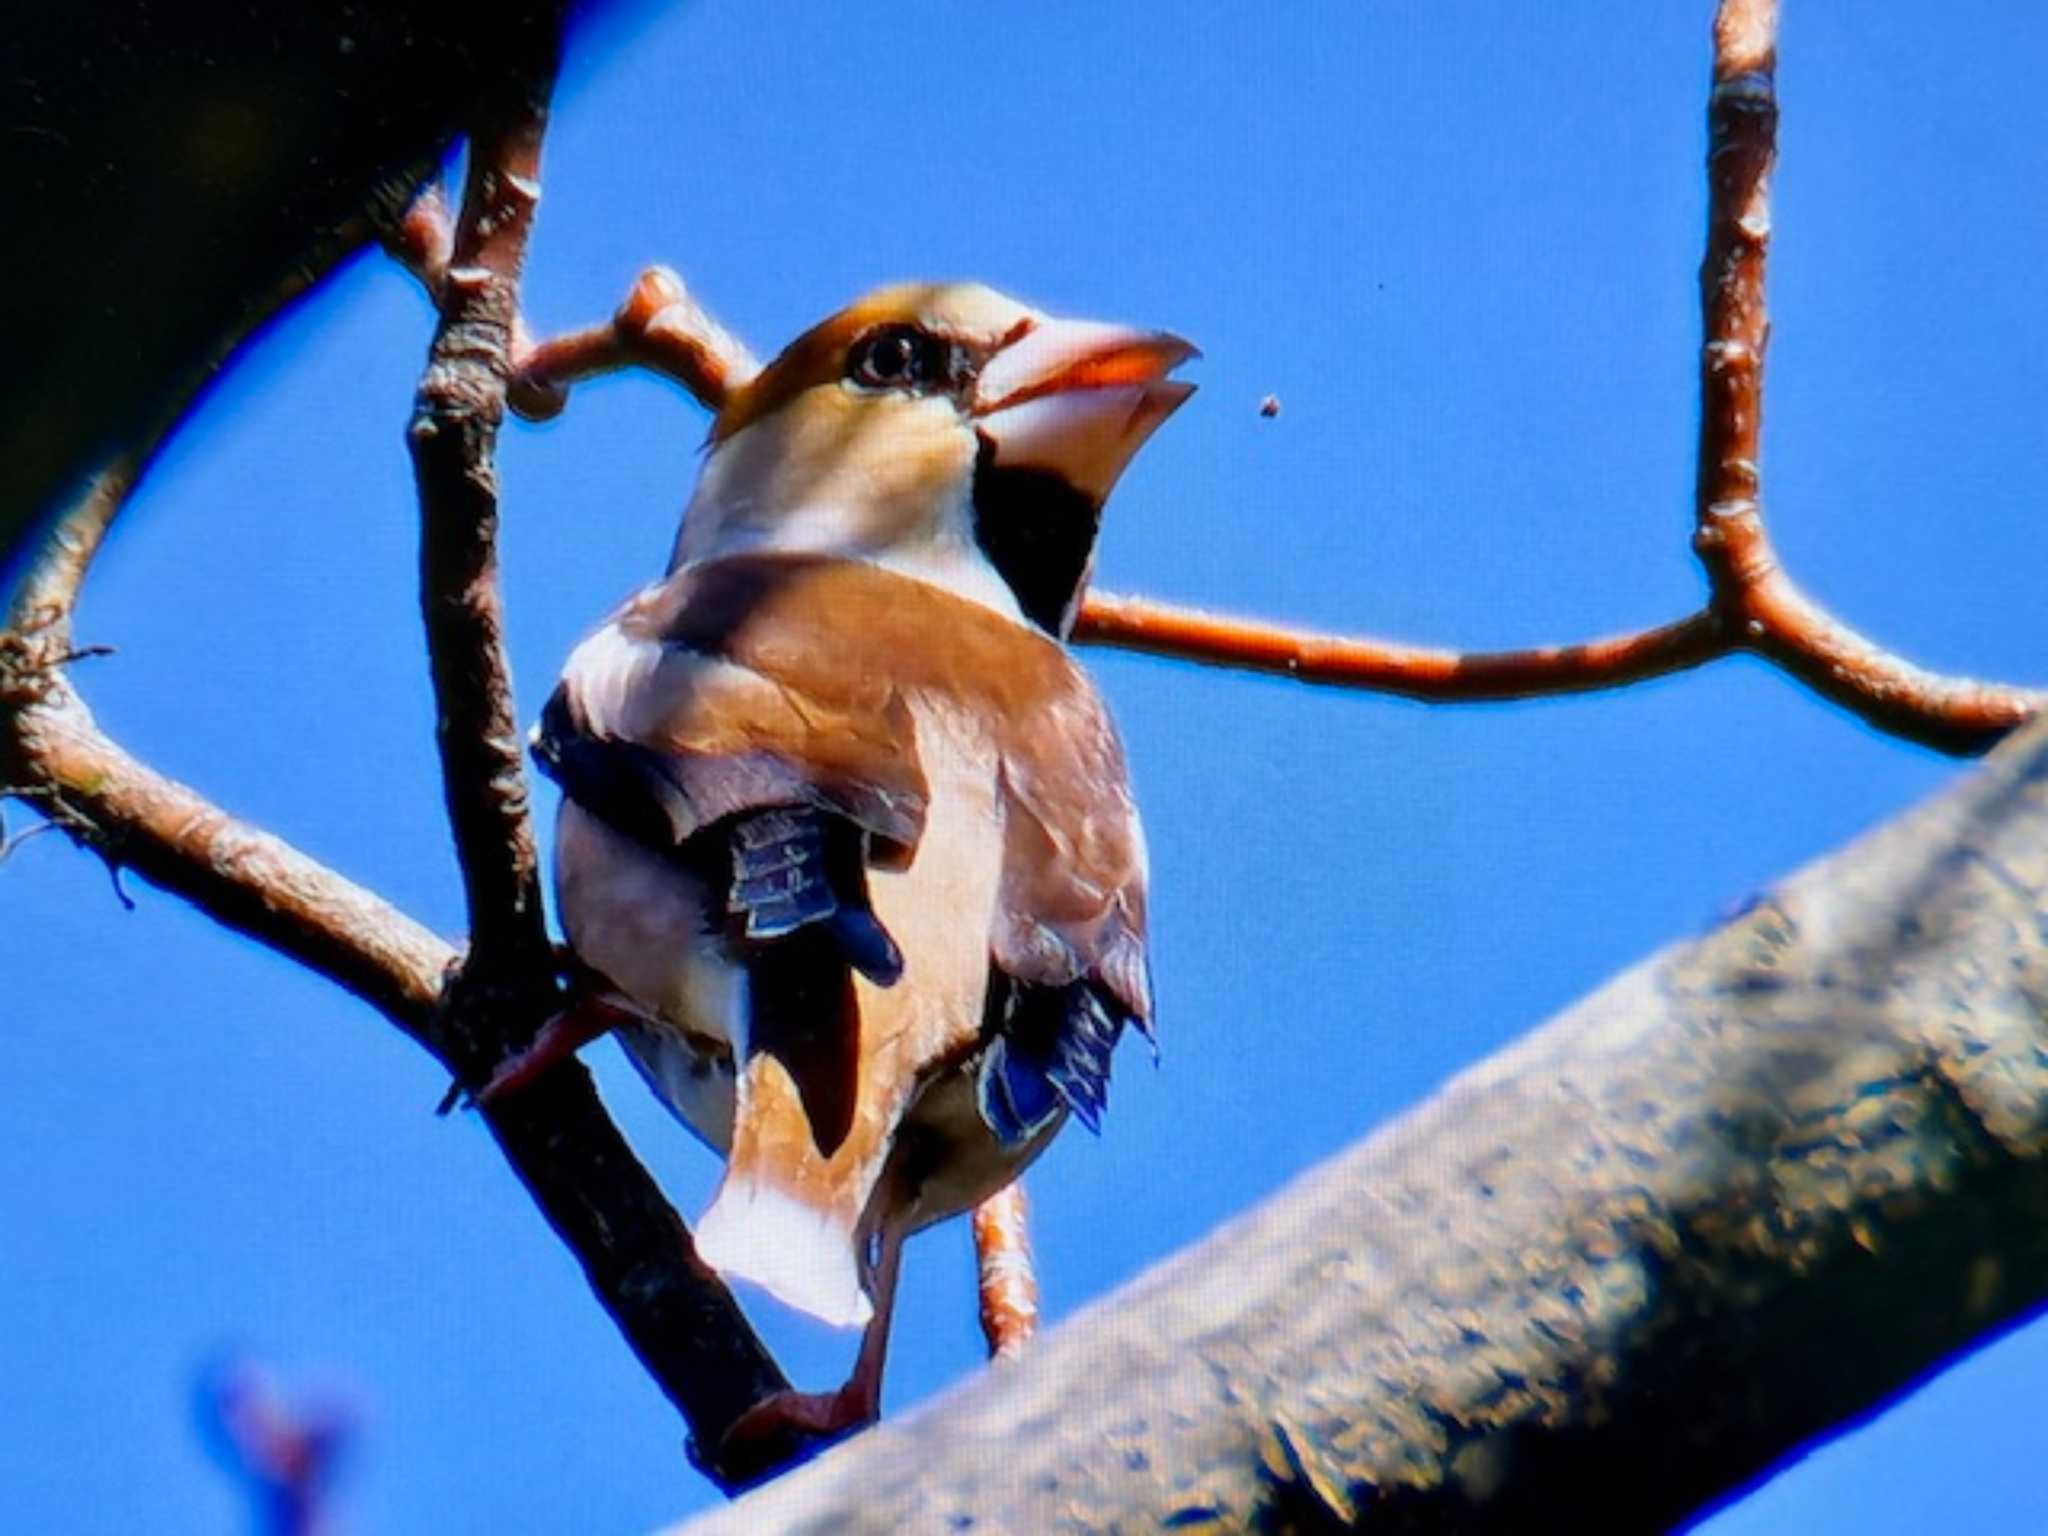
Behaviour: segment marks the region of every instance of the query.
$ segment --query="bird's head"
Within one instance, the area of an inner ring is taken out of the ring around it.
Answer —
[[[707,462],[677,545],[677,564],[750,550],[820,551],[876,561],[948,586],[1063,635],[1070,624],[1091,564],[1103,501],[1139,446],[1194,390],[1167,375],[1196,350],[1174,335],[1054,318],[977,284],[931,284],[881,289],[804,333],[728,399],[713,425]]]

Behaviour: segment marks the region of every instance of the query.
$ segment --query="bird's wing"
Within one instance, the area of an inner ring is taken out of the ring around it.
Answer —
[[[1058,644],[944,590],[859,563],[794,556],[745,556],[688,567],[636,600],[575,655],[538,734],[542,763],[582,805],[640,841],[693,859],[718,849],[749,985],[748,1035],[728,1177],[699,1235],[707,1251],[730,1238],[734,1267],[821,1316],[859,1320],[857,1285],[820,1280],[858,1220],[922,1073],[975,1042],[976,1022],[928,1030],[929,990],[983,921],[987,956],[966,955],[974,992],[986,967],[990,1040],[981,1075],[981,1112],[1000,1138],[1017,1142],[1043,1129],[1065,1104],[1093,1125],[1103,1105],[1109,1051],[1126,1023],[1150,1024],[1144,944],[1145,856],[1116,735],[1091,684]],[[868,913],[866,866],[907,870],[905,919],[931,905],[947,871],[913,864],[929,816],[948,825],[948,850],[991,838],[983,897],[917,917],[906,947],[924,947],[923,975],[892,988],[893,967],[867,964],[821,913]],[[945,806],[920,759],[919,720],[959,720],[984,749],[979,810],[963,809],[972,767],[947,761]]]
[[[617,829],[657,850],[679,849],[707,828],[735,815],[780,807],[810,807],[831,813],[874,837],[874,860],[892,866],[907,862],[921,832],[926,796],[907,708],[884,679],[852,696],[816,696],[797,679],[766,674],[722,655],[713,636],[685,632],[683,644],[668,629],[664,589],[653,589],[577,649],[535,732],[535,757],[573,798]]]
[[[922,832],[927,796],[908,709],[886,678],[846,676],[829,668],[809,687],[800,664],[810,645],[769,638],[766,671],[732,655],[737,634],[764,622],[743,605],[718,601],[723,588],[680,578],[637,597],[575,652],[535,731],[534,756],[570,798],[619,832],[681,864],[724,896],[724,920],[735,956],[749,974],[748,1049],[772,1051],[789,1068],[817,1143],[828,1150],[846,1136],[854,1114],[853,970],[887,986],[901,973],[901,957],[869,904],[866,865],[900,866],[911,858]]]
[[[743,803],[801,799],[867,830],[872,844],[910,861],[928,804],[907,698],[932,698],[985,722],[998,753],[1004,846],[1000,893],[990,934],[989,1049],[979,1079],[982,1116],[1005,1142],[1032,1136],[1064,1105],[1094,1129],[1105,1104],[1110,1055],[1126,1024],[1150,1034],[1152,1000],[1145,945],[1147,858],[1119,737],[1092,682],[1059,644],[976,605],[859,563],[784,556],[725,559],[678,575],[624,619],[620,633],[657,639],[693,662],[671,682],[628,690],[639,708],[625,711],[628,735],[660,754],[666,779],[689,779],[669,824],[695,828]]]
[[[1000,1139],[1013,1143],[1034,1135],[1064,1106],[1095,1131],[1106,1106],[1112,1052],[1127,1024],[1152,1038],[1152,992],[1145,944],[1147,856],[1117,733],[1097,693],[1078,667],[1070,667],[1060,686],[1044,695],[1031,720],[1014,724],[1003,739],[1004,874],[992,938],[988,1025],[992,1038],[977,1082],[981,1116]]]

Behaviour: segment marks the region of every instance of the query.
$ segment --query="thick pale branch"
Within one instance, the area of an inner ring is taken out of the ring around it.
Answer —
[[[1649,960],[1243,1218],[1042,1339],[1023,1359],[859,1439],[688,1531],[882,1533],[959,1527],[989,1533],[1097,1530],[1487,1532],[1665,1529],[2048,1301],[2048,1078],[2039,1001],[2048,985],[2048,726],[2003,747],[1987,769],[1938,800],[1790,879],[1718,931]]]

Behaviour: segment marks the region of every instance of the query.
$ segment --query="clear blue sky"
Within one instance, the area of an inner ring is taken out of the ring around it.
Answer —
[[[1202,344],[1201,392],[1143,454],[1112,504],[1099,578],[1111,588],[1446,643],[1490,647],[1577,637],[1675,617],[1699,595],[1688,549],[1708,3],[1528,8],[1447,0],[1427,7],[896,6],[696,4],[583,38],[562,92],[528,294],[542,330],[607,314],[642,263],[671,262],[736,330],[764,350],[883,279],[977,276],[1058,311],[1169,326]],[[234,1344],[352,1393],[368,1415],[343,1507],[358,1531],[641,1530],[713,1498],[680,1458],[681,1431],[473,1121],[430,1116],[443,1084],[427,1059],[362,1006],[146,890],[124,915],[97,863],[44,838],[0,873],[9,1070],[1,1076],[0,1507],[10,1528],[218,1532],[237,1506],[194,1434],[187,1400],[198,1363]],[[1876,736],[1748,662],[1601,698],[1450,711],[1101,654],[1091,660],[1124,725],[1154,844],[1164,1065],[1127,1050],[1104,1138],[1069,1133],[1032,1177],[1043,1278],[1055,1318],[1098,1295],[1393,1114],[1623,966],[1951,779],[1952,764]],[[1831,7],[1791,2],[1785,33],[1766,474],[1786,559],[1838,611],[1927,663],[2009,677],[2048,677],[2048,462],[2039,450],[2048,357],[2045,32],[2034,6]],[[431,317],[405,279],[361,260],[257,345],[162,462],[92,586],[80,637],[121,647],[80,675],[106,723],[132,747],[451,932],[461,912],[433,771],[403,428]],[[702,414],[654,381],[588,386],[559,424],[507,434],[505,559],[513,658],[528,719],[581,630],[660,565],[696,466]],[[1969,1360],[1712,1521],[1713,1533],[2039,1528],[2048,1328],[2034,1326]],[[967,1236],[959,1224],[911,1245],[889,1394],[900,1407],[977,1367]],[[589,1052],[621,1123],[688,1213],[701,1209],[714,1169],[604,1045]],[[800,1382],[836,1381],[847,1344],[774,1315],[766,1327]]]

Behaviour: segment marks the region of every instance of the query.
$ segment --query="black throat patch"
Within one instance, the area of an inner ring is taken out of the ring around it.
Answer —
[[[980,440],[973,484],[974,527],[979,546],[1014,594],[1026,617],[1048,633],[1062,639],[1091,562],[1102,514],[1102,506],[1052,471],[1034,468],[1007,468],[996,464],[994,443],[984,435]]]

